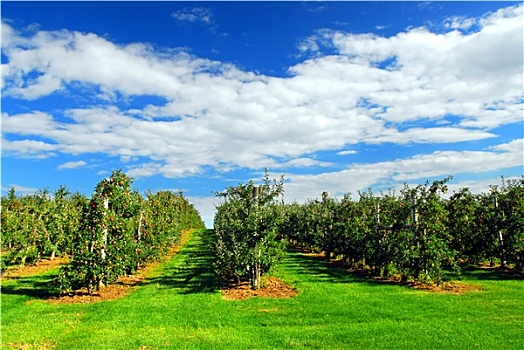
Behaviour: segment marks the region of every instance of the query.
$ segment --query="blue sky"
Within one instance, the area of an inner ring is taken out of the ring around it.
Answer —
[[[211,227],[216,199],[211,193],[252,179],[259,182],[266,167],[275,178],[285,175],[285,200],[303,202],[326,191],[337,197],[371,187],[376,191],[400,188],[403,183],[418,184],[452,175],[451,191],[466,186],[479,193],[504,178],[521,177],[523,170],[523,8],[519,2],[53,2],[2,2],[2,192],[13,186],[20,195],[65,184],[72,190],[90,195],[97,182],[119,168],[135,179],[134,187],[140,191],[170,189],[183,191]]]

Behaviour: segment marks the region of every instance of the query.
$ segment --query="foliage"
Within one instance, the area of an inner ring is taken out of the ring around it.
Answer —
[[[62,290],[86,288],[90,292],[110,283],[115,282],[119,276],[132,272],[137,262],[134,252],[137,247],[136,235],[138,231],[138,223],[136,219],[140,210],[140,196],[135,192],[131,191],[131,184],[132,180],[120,171],[114,171],[110,178],[100,181],[88,205],[84,210],[81,227],[74,241],[74,253],[72,257],[71,264],[63,268],[59,281]]]
[[[445,199],[449,178],[413,187],[405,186],[397,196],[393,191],[376,197],[371,190],[359,194],[359,201],[353,201],[348,193],[340,202],[323,193],[321,201],[307,201],[303,206],[295,203],[283,206],[284,220],[280,230],[294,246],[325,252],[326,258],[340,256],[354,267],[368,267],[374,274],[386,277],[397,272],[404,279],[441,283],[444,268],[450,267],[460,274],[459,263],[499,259],[503,268],[506,261],[522,271],[524,260],[524,176],[522,180],[503,181],[502,187],[493,186],[488,194],[472,195],[468,189],[462,189]]]
[[[239,281],[249,280],[253,288],[258,288],[260,284],[260,276],[268,271],[274,263],[278,261],[282,254],[284,243],[279,236],[279,229],[284,219],[276,200],[283,192],[283,176],[280,181],[274,180],[272,184],[266,171],[264,178],[264,183],[257,187],[252,180],[247,184],[240,184],[236,187],[230,187],[223,193],[217,193],[217,196],[225,197],[225,201],[217,208],[214,222],[215,232],[214,252],[216,256],[215,267],[219,276],[226,280],[235,279]]]
[[[413,190],[405,189],[405,196],[408,192],[411,197],[416,199],[414,204],[419,222],[414,222],[413,235],[411,257],[408,272],[409,270],[415,280],[434,281],[439,285],[442,280],[443,264],[452,265],[456,266],[454,258],[456,254],[450,247],[451,239],[446,223],[448,213],[442,195],[447,192],[447,188],[446,184],[451,178],[447,178],[441,181],[434,181],[430,187],[428,182],[423,186],[419,185]]]
[[[187,201],[181,193],[175,194],[169,191],[160,191],[155,194],[148,192],[146,200],[131,187],[133,180],[118,169],[107,179],[100,180],[88,205],[84,207],[80,229],[74,240],[74,247],[71,264],[62,268],[58,281],[61,290],[66,291],[87,288],[90,293],[108,284],[113,283],[121,276],[133,273],[140,267],[167,254],[168,248],[179,242],[182,230],[187,229],[194,225],[194,228],[203,228],[203,223],[197,211]]]
[[[502,264],[509,263],[514,264],[520,270],[524,270],[524,177],[519,180],[513,180],[503,181],[500,189],[494,189],[493,192],[495,196],[495,231],[499,248],[499,257]]]
[[[447,213],[448,211],[447,225],[449,233],[452,237],[450,247],[457,252],[457,259],[473,263],[479,262],[487,258],[485,248],[490,243],[485,239],[487,238],[479,228],[477,220],[477,215],[481,209],[481,203],[476,196],[472,194],[468,188],[464,188],[452,194],[447,202]]]
[[[148,190],[139,221],[141,226],[139,230],[140,234],[138,238],[139,247],[137,252],[141,257],[142,262],[156,260],[164,256],[168,253],[168,249],[174,245],[180,243],[180,235],[183,230],[187,230],[193,228],[204,228],[204,224],[198,212],[184,197],[182,192],[176,193],[169,191],[161,191],[154,193]]]
[[[72,243],[71,239],[76,233],[80,219],[82,205],[86,202],[86,198],[79,193],[71,194],[66,186],[60,186],[51,196],[47,189],[39,190],[34,195],[17,196],[13,187],[9,190],[6,196],[2,198],[2,223],[2,248],[5,254],[5,259],[8,264],[18,264],[23,265],[27,262],[37,262],[46,256],[52,258],[56,255],[70,254],[72,249]]]
[[[133,180],[117,169],[110,177],[99,182],[90,200],[78,193],[71,193],[66,186],[61,186],[51,194],[48,189],[39,190],[33,195],[17,196],[13,187],[1,198],[2,264],[10,265],[15,264],[36,263],[44,258],[53,258],[58,255],[71,255],[71,264],[63,268],[57,282],[63,291],[87,287],[90,292],[106,284],[114,282],[119,276],[132,273],[149,261],[156,260],[167,254],[169,248],[180,241],[181,231],[193,228],[203,228],[204,224],[197,210],[184,197],[182,192],[161,191],[154,194],[149,190],[145,199],[135,190],[130,189]]]
[[[449,210],[449,220],[448,224],[455,238],[454,245],[461,259],[472,262],[487,260],[493,265],[495,260],[500,261],[502,268],[508,263],[513,265],[519,270],[523,270],[524,250],[524,176],[520,179],[503,181],[501,186],[490,186],[490,192],[472,196],[468,189],[464,189],[452,196],[448,202]]]

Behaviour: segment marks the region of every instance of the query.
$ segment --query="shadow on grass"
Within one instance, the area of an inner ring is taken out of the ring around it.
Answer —
[[[284,263],[287,269],[298,275],[302,275],[306,276],[307,280],[311,282],[347,283],[353,282],[367,282],[366,278],[360,274],[352,273],[345,268],[338,264],[318,256],[311,256],[298,251],[292,250],[288,252]]]
[[[177,256],[176,266],[167,268],[159,277],[147,278],[140,284],[156,284],[172,288],[179,289],[181,294],[204,293],[215,293],[220,287],[220,282],[217,278],[213,270],[213,254],[211,250],[211,245],[213,241],[212,230],[205,230],[207,231],[195,232],[193,237],[187,242]]]
[[[34,275],[34,276],[10,278],[2,282],[1,290],[0,294],[11,295],[23,295],[34,298],[45,299],[58,296],[60,293],[58,289],[53,286],[52,282],[56,275]],[[14,284],[10,282],[14,280]]]
[[[219,289],[220,285],[215,276],[213,269],[213,257],[210,248],[212,241],[212,231],[194,232],[194,235],[174,257],[177,261],[175,266],[166,267],[161,276],[155,277],[146,277],[139,285],[157,284],[172,288],[176,288],[180,289],[182,294],[197,293],[212,293]],[[1,294],[25,295],[34,298],[47,299],[56,297],[60,295],[60,291],[52,283],[57,274],[36,275],[25,277],[14,277],[2,280]]]
[[[464,279],[471,280],[485,281],[508,280],[524,280],[524,273],[513,269],[502,269],[499,267],[482,267],[475,265],[467,265],[461,266],[462,275]]]
[[[414,283],[406,282],[402,282],[390,279],[381,279],[364,270],[352,270],[343,262],[327,260],[321,256],[309,255],[299,251],[289,250],[285,263],[287,268],[297,275],[303,275],[307,281],[312,282],[341,283],[364,283],[374,285],[381,285],[388,284],[411,288],[413,287]],[[503,270],[496,268],[484,268],[474,265],[462,266],[462,272],[460,277],[451,271],[445,271],[444,278],[447,281],[456,281],[460,280],[475,281],[485,281],[524,280],[524,274],[511,270]]]

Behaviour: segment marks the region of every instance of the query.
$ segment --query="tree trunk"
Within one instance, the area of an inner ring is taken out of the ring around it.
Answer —
[[[105,260],[106,256],[106,253],[105,248],[107,244],[108,234],[108,229],[106,226],[103,231],[103,245],[101,249],[101,256],[102,260]],[[106,197],[104,200],[104,207],[105,209],[104,216],[107,215],[107,211],[109,207],[109,201]]]
[[[141,229],[143,216],[143,212],[141,211],[140,210],[140,215],[138,223],[137,236],[137,245],[139,246],[141,243]],[[137,257],[136,269],[138,270],[140,267],[140,262],[138,258]],[[139,249],[138,246],[137,249]],[[138,250],[137,253],[138,255]]]
[[[258,289],[260,288],[261,270],[261,261],[260,263],[261,255],[261,248],[258,248],[258,258],[256,262],[252,268],[252,280],[251,284],[253,289]]]
[[[101,255],[102,261],[106,259],[106,248],[108,237],[108,230],[107,225],[103,230],[103,244],[101,250]],[[107,213],[109,206],[109,199],[105,197],[104,202],[104,206],[105,210],[104,212],[104,216],[108,214]],[[104,287],[103,278],[101,275],[98,281],[98,290],[99,290]]]
[[[143,212],[141,211],[140,210],[140,215],[138,224],[137,237],[137,243],[140,244],[141,242],[141,229],[143,216]]]
[[[501,268],[504,269],[506,264],[505,257],[504,237],[503,237],[499,216],[499,209],[498,200],[496,196],[495,199],[495,224],[497,232],[497,237],[499,242],[500,250],[499,249],[500,255],[500,260]]]
[[[257,263],[256,266],[255,274],[256,282],[256,289],[260,288],[261,272],[260,263]]]
[[[411,195],[411,211],[412,225],[414,226],[413,235],[414,240],[416,237],[417,228],[416,227],[418,224],[418,215],[416,209],[416,203],[415,199],[413,195]]]
[[[260,265],[257,261],[257,263],[255,263],[253,267],[252,266],[250,270],[251,280],[251,288],[255,290],[260,288],[260,282],[261,274],[260,269]]]

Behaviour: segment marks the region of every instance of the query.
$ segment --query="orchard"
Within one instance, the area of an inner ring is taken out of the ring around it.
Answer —
[[[145,198],[131,188],[133,180],[118,169],[109,178],[99,181],[90,199],[80,194],[71,194],[67,188],[62,186],[51,195],[46,189],[29,196],[16,196],[13,188],[2,199],[2,265],[23,265],[30,262],[36,263],[44,258],[53,258],[58,255],[69,256],[70,263],[62,268],[56,281],[63,293],[86,288],[90,293],[116,281],[120,276],[132,274],[145,265],[166,255],[170,247],[178,243],[183,230],[205,227],[198,212],[181,193],[162,191],[156,193],[148,192]]]
[[[252,181],[214,193],[223,200],[217,209],[214,221],[213,247],[215,273],[227,283],[249,282],[254,289],[259,288],[262,276],[270,271],[284,255],[287,246],[323,253],[326,259],[341,259],[352,268],[362,269],[381,277],[399,276],[402,280],[441,284],[446,270],[460,274],[460,266],[466,263],[487,263],[520,271],[524,271],[524,179],[502,180],[500,185],[490,187],[488,193],[474,194],[466,187],[449,195],[447,185],[451,177],[413,187],[406,186],[398,192],[391,191],[377,195],[370,190],[358,193],[357,200],[346,194],[339,200],[323,192],[320,200],[308,200],[304,204],[283,202],[284,178],[270,180],[267,170],[259,185]],[[118,170],[97,184],[90,199],[61,186],[53,192],[43,189],[32,195],[18,196],[12,188],[2,198],[1,224],[2,232],[2,265],[23,265],[66,255],[70,263],[62,268],[56,282],[63,293],[86,288],[90,293],[116,281],[121,276],[132,274],[149,263],[165,256],[171,247],[179,243],[182,230],[205,227],[199,213],[180,192],[162,191],[155,193],[148,191],[144,197],[132,188],[133,179]]]

